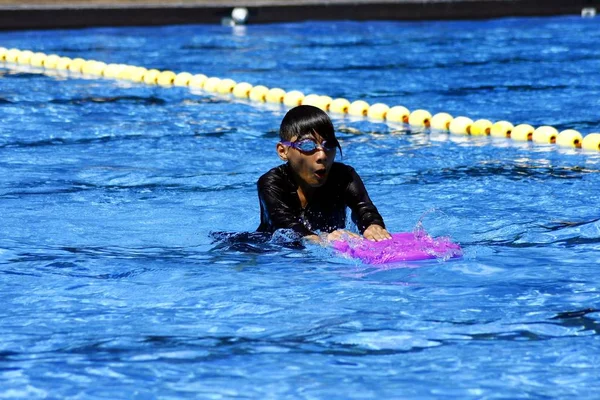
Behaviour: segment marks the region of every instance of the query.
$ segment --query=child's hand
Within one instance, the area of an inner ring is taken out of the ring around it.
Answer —
[[[327,241],[329,242],[343,239],[344,238],[360,238],[360,236],[352,232],[346,230],[340,229],[341,230],[336,230],[332,232],[327,235]]]
[[[391,236],[388,231],[384,228],[376,224],[372,224],[364,231],[363,236],[367,239],[373,241],[379,241],[391,239]]]
[[[313,244],[318,244],[324,246],[328,246],[331,242],[348,238],[356,239],[361,237],[355,233],[351,232],[347,230],[339,229],[341,230],[336,230],[328,234],[324,233],[319,236],[317,235],[309,235],[304,237],[304,241],[305,240]]]
[[[321,238],[317,235],[308,235],[307,237],[306,235],[303,239],[313,244],[322,244]]]

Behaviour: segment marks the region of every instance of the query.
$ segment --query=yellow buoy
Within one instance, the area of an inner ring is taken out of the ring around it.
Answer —
[[[56,68],[58,70],[68,70],[69,65],[72,60],[70,58],[66,57],[60,57],[60,58],[57,63]]]
[[[117,66],[114,72],[114,76],[112,76],[112,78],[117,79],[130,80],[131,75],[135,70],[136,66],[129,65],[125,64],[117,64]]]
[[[319,99],[319,95],[315,94],[308,94],[310,95],[306,95],[302,100],[301,104],[304,105],[314,105],[314,103],[318,103]]]
[[[329,107],[329,111],[336,113],[342,114],[346,114],[347,113],[351,103],[348,100],[344,98],[337,98],[332,100]]]
[[[5,61],[6,59],[6,54],[8,50],[8,49],[4,47],[0,47],[0,61]]]
[[[387,105],[383,103],[375,103],[369,107],[367,113],[367,117],[377,120],[382,120],[386,119],[387,112],[389,111],[390,107]]]
[[[443,131],[448,131],[450,127],[450,124],[454,118],[448,113],[441,112],[436,114],[431,118],[430,127],[433,129]]]
[[[246,82],[243,82],[236,84],[232,92],[235,98],[244,98],[246,99],[250,97],[249,96],[250,92],[253,87],[250,83]]]
[[[490,129],[490,135],[495,137],[499,137],[506,138],[511,136],[512,130],[514,128],[513,124],[507,121],[499,121],[495,123],[494,123]]]
[[[283,89],[279,88],[271,88],[267,93],[265,98],[266,102],[278,104],[282,103],[285,95],[286,93]]]
[[[30,65],[34,66],[35,67],[42,67],[47,56],[45,53],[38,52],[33,54],[30,60]]]
[[[369,104],[366,102],[362,100],[357,100],[353,102],[349,105],[348,112],[349,115],[358,116],[366,116],[369,108]]]
[[[61,57],[55,54],[51,54],[46,57],[44,61],[44,68],[49,69],[54,69],[56,68]]]
[[[184,87],[189,85],[189,83],[193,76],[191,73],[185,72],[180,72],[182,73],[178,73],[174,79],[173,83],[175,86]]]
[[[153,85],[157,84],[157,81],[160,74],[160,71],[156,69],[150,69],[145,72],[143,76],[143,82],[149,85]]]
[[[191,78],[188,85],[190,88],[201,89],[203,88],[204,82],[208,79],[206,75],[202,74],[196,74]]]
[[[419,109],[412,112],[409,117],[408,122],[411,126],[429,127],[432,117],[430,113],[425,110]]]
[[[103,76],[110,79],[116,78],[122,67],[120,64],[110,63],[104,69],[102,73]]]
[[[402,106],[392,106],[386,114],[386,120],[389,122],[408,123],[410,114],[410,111],[406,107]]]
[[[317,107],[325,111],[329,108],[330,102],[328,102],[328,96],[323,96],[315,94],[309,94],[302,99],[301,104],[304,105],[309,105]]]
[[[19,56],[21,52],[20,50],[13,48],[9,49],[8,49],[5,54],[5,60],[8,62],[12,63],[16,63]]]
[[[82,73],[88,75],[93,75],[97,76],[102,75],[102,72],[106,66],[106,64],[102,62],[94,60],[88,60],[82,67]]]
[[[270,89],[263,85],[259,85],[252,87],[252,88],[249,93],[249,99],[253,101],[260,102],[265,102],[266,100],[266,96],[269,90]]]
[[[163,86],[172,86],[175,79],[177,75],[174,71],[166,70],[161,72],[160,73],[157,78],[157,84]]]
[[[221,94],[228,94],[232,93],[234,86],[235,88],[236,82],[233,80],[228,78],[226,79],[222,79],[219,83],[217,87],[217,92]]]
[[[20,52],[16,60],[17,63],[22,64],[29,64],[32,56],[33,56],[34,53],[32,51],[28,50],[25,50]]]
[[[581,148],[582,144],[583,137],[581,133],[575,130],[571,129],[567,129],[560,132],[557,138],[556,142],[559,146],[566,147],[570,147]]]
[[[548,126],[543,126],[536,128],[532,135],[532,141],[536,143],[555,143],[558,135],[558,131],[554,127]]]
[[[72,60],[71,61],[68,66],[69,71],[76,73],[81,73],[82,69],[86,62],[87,61],[81,58],[76,58]]]
[[[512,129],[511,136],[512,139],[518,141],[532,141],[532,136],[536,128],[528,124],[519,124]]]
[[[145,74],[149,71],[146,68],[142,67],[138,67],[133,70],[129,79],[134,82],[139,83],[143,82]]]
[[[218,86],[221,81],[221,79],[217,77],[209,77],[204,83],[202,89],[207,92],[209,92],[216,93],[217,91]]]
[[[288,107],[295,107],[301,104],[304,97],[303,93],[299,91],[290,91],[285,94],[283,101],[284,105]]]
[[[590,133],[583,138],[582,145],[582,149],[586,150],[595,151],[600,151],[600,133]]]
[[[329,96],[325,95],[321,95],[320,97],[320,101],[323,107],[322,109],[325,111],[329,111],[331,103],[333,102],[333,99]]]
[[[471,126],[473,124],[473,120],[467,117],[461,116],[454,118],[450,124],[449,129],[450,133],[454,134],[463,135],[469,135]]]
[[[124,67],[119,70],[116,76],[117,79],[124,80],[133,80],[134,75],[135,75],[137,79],[137,75],[139,67],[130,65],[125,65]]]
[[[132,73],[134,72],[136,67],[129,65],[123,65],[119,64],[119,65],[115,70],[112,77],[113,78],[121,80],[130,80]]]
[[[99,61],[95,60],[88,60],[83,64],[82,69],[82,73],[84,74],[91,75],[91,72],[94,68],[97,63],[99,63]]]
[[[479,119],[472,123],[470,130],[470,134],[473,136],[485,136],[490,135],[491,132],[492,122],[486,119]]]

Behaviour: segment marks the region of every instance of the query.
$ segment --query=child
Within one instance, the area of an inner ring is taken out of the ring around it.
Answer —
[[[371,201],[360,178],[353,168],[341,163],[334,162],[337,148],[341,149],[335,135],[333,125],[327,114],[317,107],[302,105],[288,111],[281,123],[280,132],[281,141],[275,146],[280,159],[287,163],[274,168],[258,179],[258,190],[261,212],[261,223],[257,230],[261,232],[273,232],[278,229],[290,229],[315,242],[320,240],[316,232],[327,233],[327,241],[341,239],[343,234],[356,235],[344,230],[346,221],[346,206],[352,210],[352,218],[365,238],[374,241],[390,239],[381,216]]]

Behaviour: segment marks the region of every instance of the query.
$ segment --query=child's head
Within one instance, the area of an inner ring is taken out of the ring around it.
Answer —
[[[336,153],[336,147],[341,149],[335,135],[333,125],[328,115],[316,106],[302,105],[289,110],[283,119],[280,128],[280,141],[277,146],[277,151],[281,159],[287,162],[301,182],[312,187],[318,187],[325,183]]]
[[[286,114],[281,123],[280,130],[280,138],[284,141],[291,141],[294,136],[299,137],[307,133],[317,132],[324,140],[331,140],[335,141],[334,127],[328,115],[323,111],[317,107],[306,105],[302,105],[291,109]]]

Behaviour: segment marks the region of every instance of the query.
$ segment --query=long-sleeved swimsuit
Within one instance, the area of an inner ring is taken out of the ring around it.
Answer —
[[[283,164],[272,169],[259,178],[257,185],[261,211],[261,222],[257,232],[273,232],[278,229],[291,229],[302,236],[313,235],[318,231],[323,232],[331,232],[338,229],[344,229],[346,225],[346,207],[351,209],[353,219],[361,233],[371,224],[375,224],[385,227],[383,219],[369,197],[363,182],[353,168],[347,165],[335,162],[332,166],[326,183],[316,189],[306,207],[302,208],[300,199],[297,192],[298,187],[293,178],[292,173],[288,164]]]

